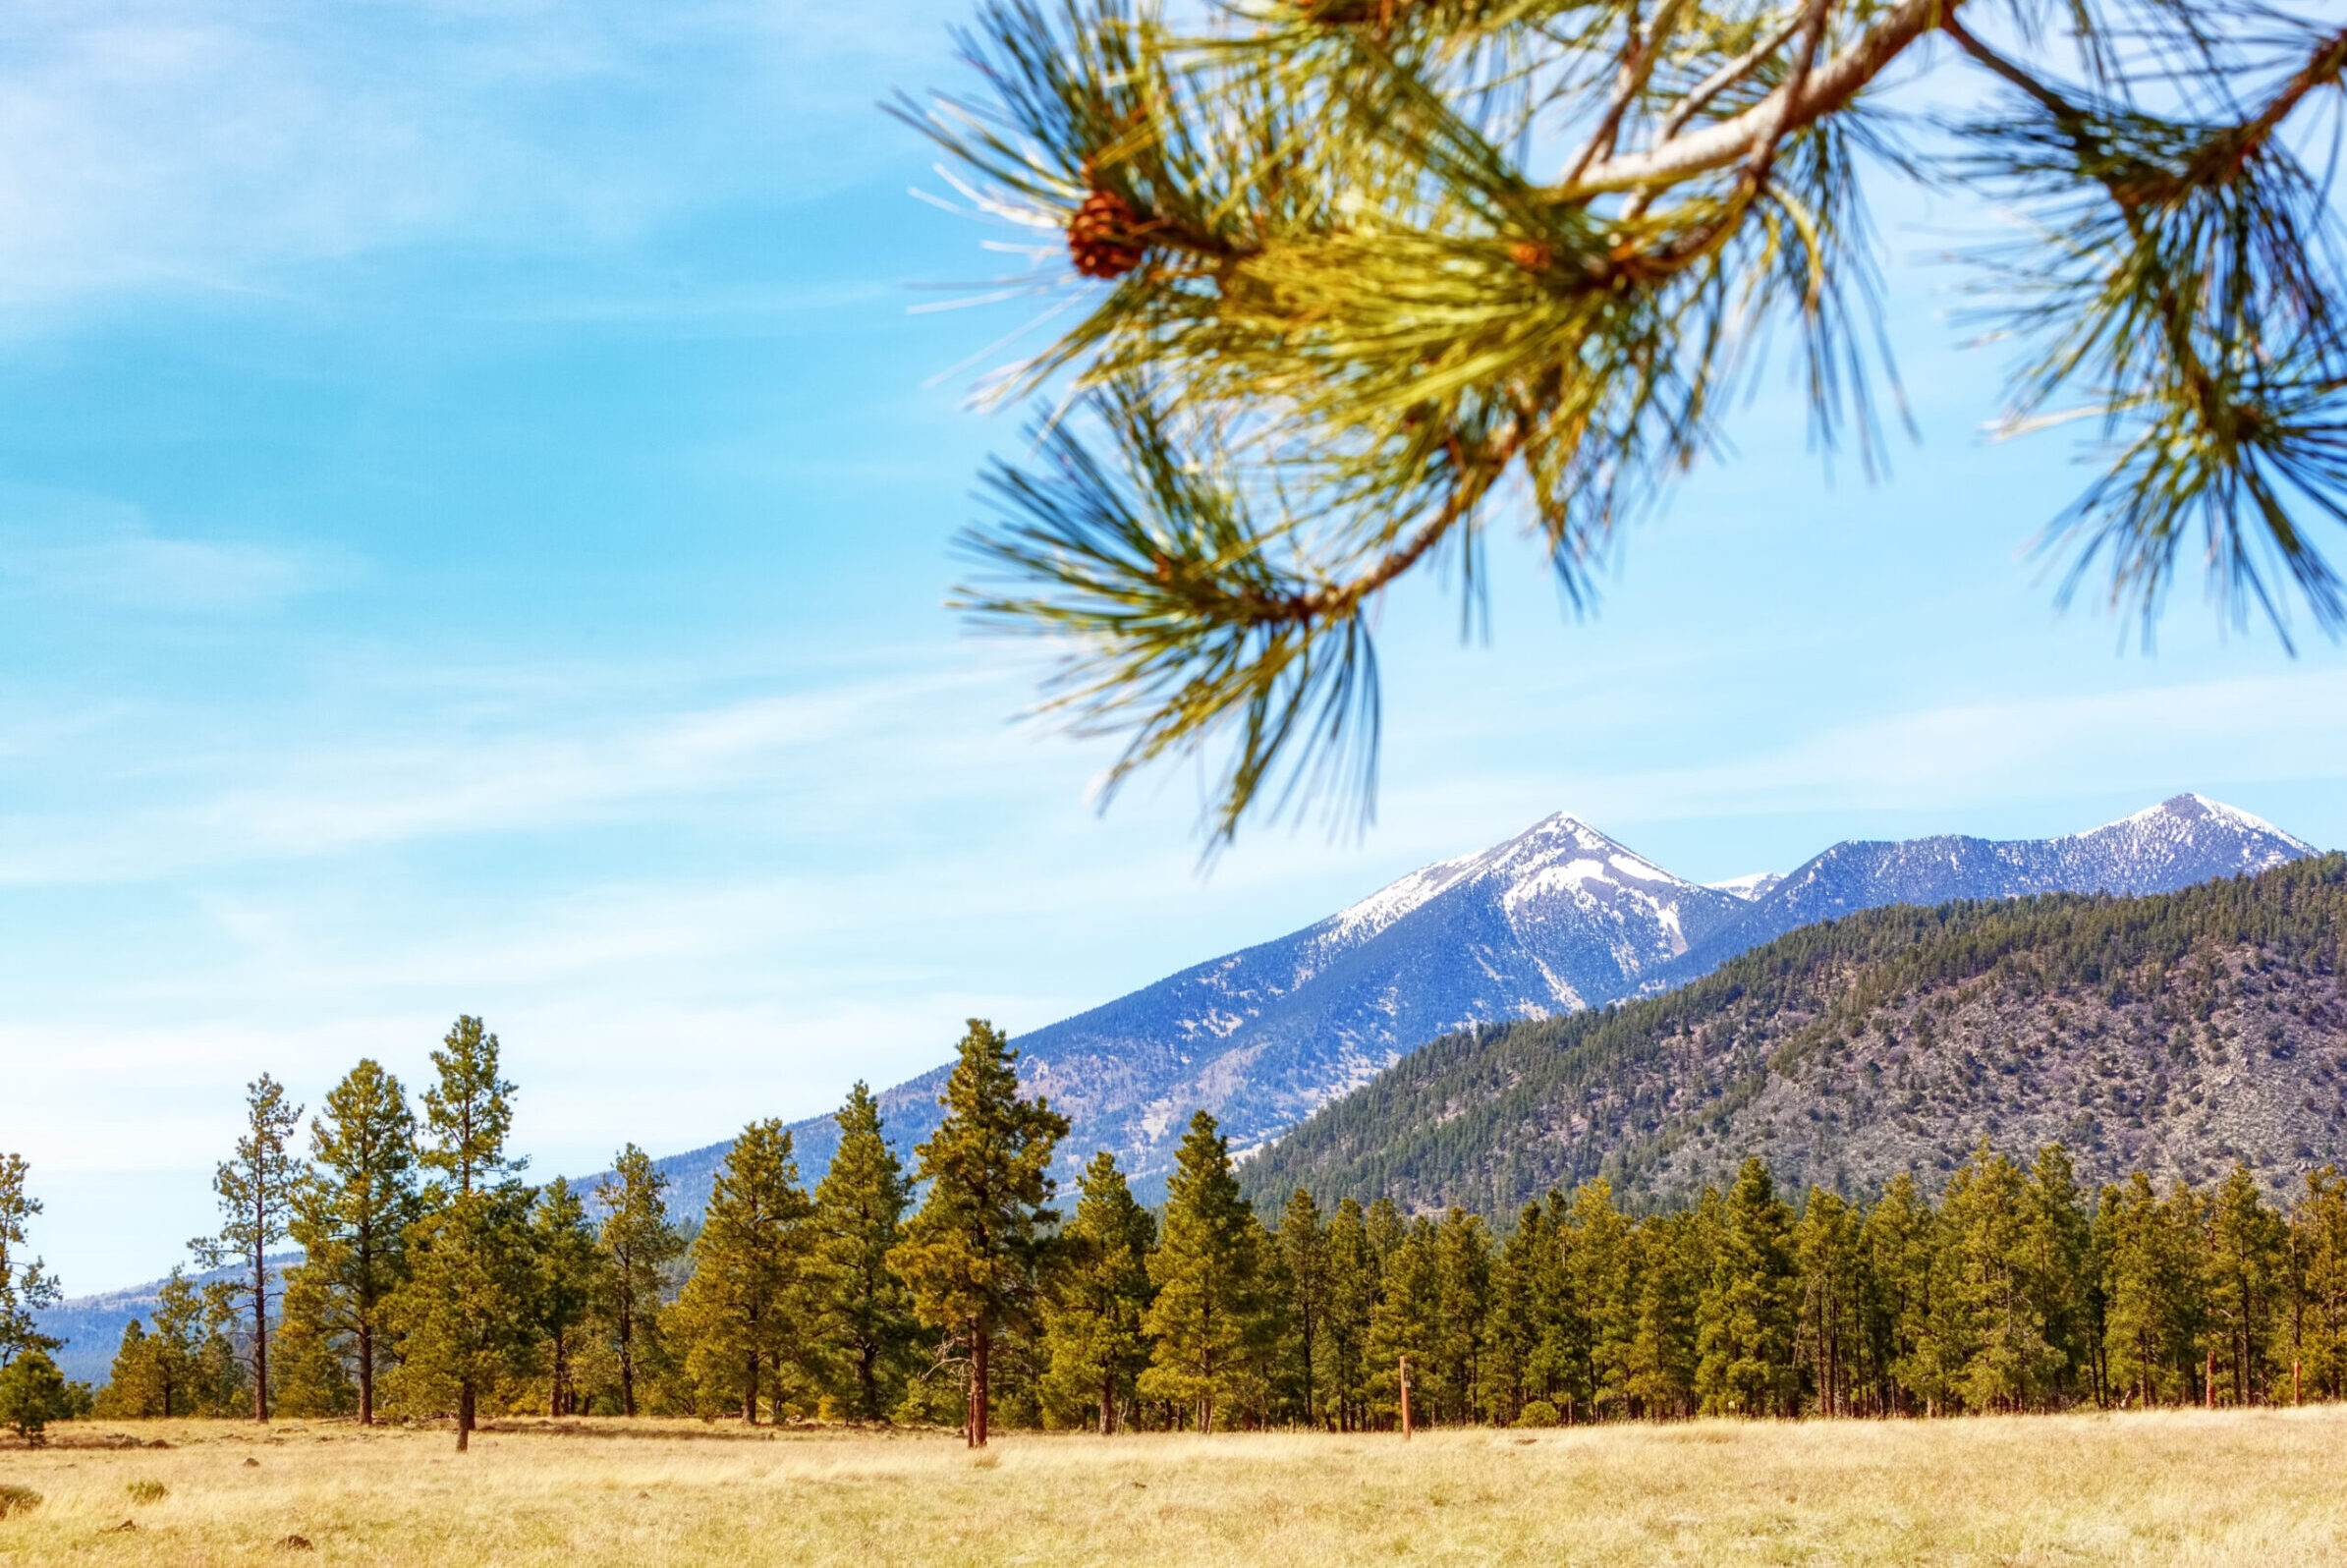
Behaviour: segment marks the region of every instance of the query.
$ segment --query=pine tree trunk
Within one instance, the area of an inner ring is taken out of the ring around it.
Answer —
[[[623,1285],[619,1330],[619,1367],[623,1415],[631,1419],[637,1415],[634,1384],[633,1326],[632,1309],[623,1278]]]
[[[972,1359],[970,1365],[970,1413],[968,1445],[975,1448],[984,1448],[988,1441],[988,1425],[990,1333],[981,1325],[975,1328],[972,1338]]]
[[[1113,1399],[1114,1380],[1113,1373],[1104,1373],[1101,1381],[1099,1403],[1099,1434],[1106,1437],[1112,1433],[1114,1422]]]
[[[256,1239],[253,1252],[254,1356],[253,1419],[259,1424],[269,1420],[266,1326],[267,1277],[262,1243]],[[255,1182],[255,1200],[256,1237],[264,1235],[261,1224],[265,1216],[259,1182]]]
[[[363,1427],[372,1426],[373,1422],[373,1362],[371,1325],[362,1322],[357,1329],[357,1344],[359,1364],[359,1424]]]
[[[459,1452],[469,1451],[470,1437],[475,1426],[475,1389],[472,1379],[468,1376],[460,1383],[458,1410],[457,1448]]]
[[[759,1383],[760,1360],[756,1352],[752,1352],[748,1359],[742,1408],[742,1418],[746,1424],[754,1426],[757,1424],[757,1399]]]

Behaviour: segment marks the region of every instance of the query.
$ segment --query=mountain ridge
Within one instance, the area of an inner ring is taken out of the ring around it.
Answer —
[[[1494,847],[1423,867],[1311,926],[1192,966],[1111,1001],[1018,1037],[1023,1083],[1072,1117],[1063,1175],[1100,1147],[1112,1150],[1143,1192],[1154,1191],[1192,1110],[1212,1110],[1238,1152],[1250,1155],[1325,1104],[1369,1083],[1416,1047],[1465,1026],[1551,1016],[1668,990],[1796,927],[1862,908],[2047,892],[2159,891],[2305,858],[2314,847],[2249,813],[2194,794],[2182,794],[2085,832],[2039,840],[1995,840],[1951,834],[1905,841],[1842,840],[1787,873],[1759,873],[1708,886],[1679,876],[1567,813],[1555,813]],[[947,1064],[878,1092],[891,1141],[906,1153],[935,1126]],[[727,1142],[666,1158],[680,1209],[699,1209]],[[828,1116],[792,1125],[803,1168],[811,1182],[837,1144]]]
[[[1455,1035],[1422,1048],[1372,1085],[1314,1113],[1241,1174],[1258,1202],[1276,1203],[1301,1184],[1326,1201],[1386,1197],[1421,1210],[1458,1204],[1500,1215],[1551,1189],[1605,1176],[1632,1205],[1682,1203],[1759,1153],[1793,1193],[1815,1183],[1860,1198],[1902,1170],[1933,1182],[1983,1139],[2017,1156],[2062,1141],[2091,1184],[2135,1170],[2201,1183],[2239,1158],[2278,1198],[2315,1166],[2347,1158],[2347,857],[2332,855],[2154,896],[2058,895],[1880,908],[1798,928],[1683,988],[1603,1011]]]

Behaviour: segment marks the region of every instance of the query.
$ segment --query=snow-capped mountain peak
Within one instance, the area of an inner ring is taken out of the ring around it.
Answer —
[[[1211,1110],[1237,1151],[1257,1147],[1425,1043],[1471,1024],[1529,1018],[1611,1002],[1689,981],[1740,952],[1799,926],[1872,906],[2061,892],[2164,892],[2212,877],[2260,871],[2310,853],[2311,847],[2243,812],[2189,794],[2089,832],[2042,840],[2000,841],[1959,836],[1837,844],[1780,879],[1767,872],[1706,887],[1679,877],[1569,814],[1552,815],[1489,849],[1424,867],[1313,926],[1204,962],[1088,1012],[1019,1036],[1022,1078],[1075,1123],[1063,1151],[1071,1169],[1103,1148],[1145,1186],[1165,1170],[1194,1109]],[[879,1095],[892,1139],[907,1149],[936,1126],[943,1066]],[[804,1173],[814,1180],[837,1141],[827,1117],[794,1127]],[[701,1194],[724,1145],[669,1161],[683,1204]]]
[[[2087,832],[2052,841],[2057,843],[2122,836],[2138,840],[2153,839],[2173,841],[2215,833],[2236,835],[2246,840],[2270,839],[2303,855],[2319,853],[2315,846],[2247,812],[2189,791]]]

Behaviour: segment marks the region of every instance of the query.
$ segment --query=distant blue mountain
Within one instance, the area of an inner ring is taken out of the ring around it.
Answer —
[[[167,1280],[160,1278],[121,1290],[66,1300],[34,1314],[37,1330],[66,1341],[54,1358],[67,1378],[98,1384],[105,1382],[126,1326],[135,1317],[149,1327],[158,1292]],[[284,1269],[301,1262],[302,1254],[292,1252],[267,1258],[272,1269],[272,1321],[276,1292],[280,1291]],[[233,1266],[187,1276],[198,1286],[241,1276],[242,1267]]]
[[[2195,795],[2184,795],[2090,832],[2032,842],[1954,837],[1837,844],[1793,871],[1705,887],[1677,877],[1569,815],[1554,815],[1493,849],[1424,868],[1313,926],[1191,968],[1092,1010],[1017,1038],[1023,1081],[1072,1118],[1061,1170],[1067,1176],[1097,1148],[1111,1149],[1146,1194],[1158,1187],[1192,1112],[1210,1109],[1240,1152],[1252,1150],[1429,1039],[1467,1025],[1545,1016],[1667,989],[1800,925],[1876,906],[2056,891],[2151,893],[2261,870],[2315,852],[2312,846],[2249,814]],[[892,1141],[905,1152],[936,1127],[943,1066],[877,1095]],[[716,1144],[663,1160],[679,1212],[698,1212],[729,1144]],[[813,1182],[837,1146],[834,1123],[822,1117],[793,1127],[803,1173]]]

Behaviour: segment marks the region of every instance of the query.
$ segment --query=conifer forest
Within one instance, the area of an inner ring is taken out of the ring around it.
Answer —
[[[516,1086],[500,1077],[497,1037],[470,1016],[451,1029],[419,1094],[362,1060],[306,1122],[267,1077],[249,1087],[247,1132],[217,1171],[222,1229],[195,1245],[199,1261],[231,1267],[200,1289],[176,1270],[148,1320],[129,1325],[103,1387],[63,1385],[26,1310],[52,1289],[34,1265],[9,1265],[0,1411],[28,1435],[66,1417],[274,1416],[449,1420],[460,1449],[488,1415],[688,1415],[752,1424],[888,1423],[958,1428],[974,1446],[1001,1428],[1100,1431],[1572,1425],[1724,1417],[1922,1417],[2117,1408],[2291,1405],[2347,1398],[2347,1178],[2325,1165],[2277,1207],[2245,1166],[2202,1186],[2132,1176],[2090,1191],[2064,1148],[1974,1148],[1935,1191],[1901,1173],[1869,1199],[1783,1191],[1759,1157],[1688,1204],[1628,1213],[1603,1176],[1500,1214],[1420,1212],[1292,1189],[1266,1219],[1247,1200],[1211,1116],[1194,1118],[1160,1212],[1143,1207],[1105,1152],[1063,1201],[1047,1174],[1065,1119],[1021,1092],[1008,1039],[974,1019],[945,1094],[946,1121],[906,1170],[861,1086],[839,1113],[839,1155],[809,1193],[778,1122],[752,1122],[734,1145],[703,1218],[680,1228],[650,1159],[631,1145],[593,1186],[530,1185],[507,1140]],[[21,1241],[27,1170],[11,1160],[0,1214]]]

